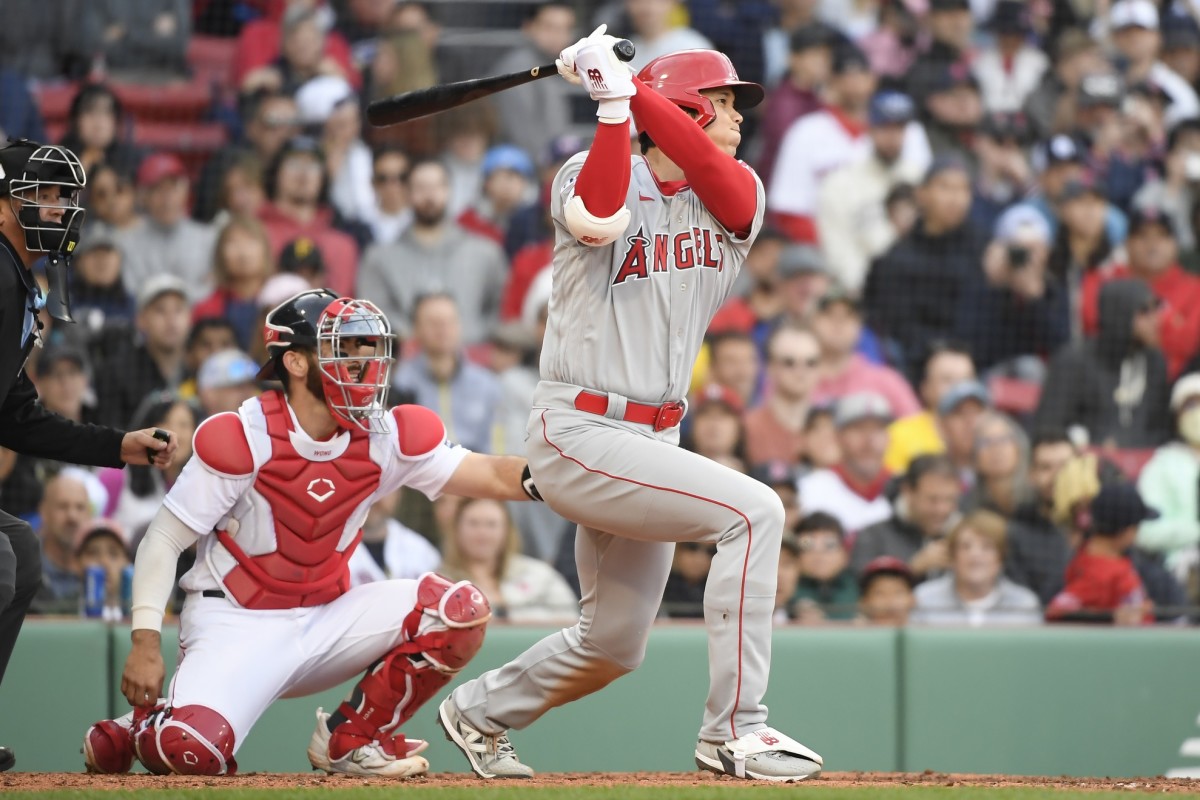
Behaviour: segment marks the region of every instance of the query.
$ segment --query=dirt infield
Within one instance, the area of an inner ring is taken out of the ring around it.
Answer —
[[[0,791],[39,791],[81,789],[104,789],[130,791],[141,789],[176,789],[206,787],[247,788],[347,787],[379,784],[375,781],[345,776],[329,776],[312,773],[253,773],[228,777],[151,776],[142,774],[118,776],[71,773],[10,773],[0,775]],[[974,786],[995,788],[1014,787],[1065,789],[1079,791],[1124,790],[1137,792],[1200,793],[1200,779],[1126,778],[1122,779],[949,774],[927,771],[923,773],[830,772],[805,786],[834,788],[897,786]],[[546,787],[570,785],[624,785],[701,786],[724,782],[733,783],[734,779],[701,772],[683,773],[578,773],[546,774],[530,780],[505,784],[526,787]],[[409,784],[425,786],[458,786],[481,785],[482,781],[468,774],[434,773],[425,777],[409,779]]]

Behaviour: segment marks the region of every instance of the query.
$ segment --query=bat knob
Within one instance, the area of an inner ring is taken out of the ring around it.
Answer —
[[[613,45],[614,52],[618,59],[624,62],[631,62],[637,52],[632,42],[627,39],[621,39]]]

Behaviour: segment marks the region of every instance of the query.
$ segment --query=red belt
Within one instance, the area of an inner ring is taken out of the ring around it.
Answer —
[[[660,431],[678,426],[684,416],[685,406],[682,401],[673,401],[657,406],[627,401],[625,411],[621,419],[625,421],[652,426],[655,431]],[[575,398],[574,405],[576,409],[602,416],[606,415],[608,408],[608,396],[582,391]]]

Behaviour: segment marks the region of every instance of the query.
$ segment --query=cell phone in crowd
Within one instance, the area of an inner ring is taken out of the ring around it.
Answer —
[[[1027,248],[1019,246],[1009,246],[1007,249],[1007,261],[1011,269],[1022,269],[1028,265],[1030,253]]]

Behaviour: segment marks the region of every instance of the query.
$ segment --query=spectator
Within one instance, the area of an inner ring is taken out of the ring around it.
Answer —
[[[482,193],[457,219],[457,223],[468,231],[490,239],[503,246],[507,238],[509,225],[513,215],[520,207],[529,202],[535,176],[533,162],[525,152],[512,145],[497,145],[488,150],[484,158],[482,168],[483,180]]]
[[[517,314],[512,312],[523,298],[525,289],[540,270],[550,262],[554,243],[554,228],[550,215],[553,181],[568,159],[587,148],[587,143],[579,135],[565,134],[551,140],[545,151],[539,155],[537,185],[529,194],[535,198],[516,210],[510,219],[504,244],[506,254],[512,258],[512,273],[501,315],[508,320]],[[517,272],[523,266],[524,272]]]
[[[810,23],[796,29],[790,36],[787,72],[775,87],[769,91],[765,100],[761,126],[762,149],[757,160],[758,172],[765,186],[769,186],[781,143],[792,124],[802,117],[822,108],[821,91],[831,74],[833,46],[837,38],[836,33],[823,23]]]
[[[82,242],[94,236],[110,236],[119,241],[145,223],[143,215],[137,210],[134,180],[130,172],[103,161],[87,174],[88,186],[86,201],[88,217],[84,224]]]
[[[738,472],[746,473],[745,450],[745,433],[742,415],[744,407],[739,397],[730,389],[719,384],[710,384],[694,396],[689,406],[691,425],[684,447],[689,450],[724,465]]]
[[[1139,208],[1158,208],[1168,217],[1180,251],[1194,251],[1198,245],[1192,223],[1192,210],[1200,196],[1200,117],[1182,120],[1170,130],[1162,175],[1154,175],[1144,181],[1134,198],[1134,205]]]
[[[1102,167],[1109,200],[1119,208],[1129,208],[1136,193],[1149,175],[1159,171],[1167,139],[1166,112],[1168,97],[1161,87],[1152,82],[1143,82],[1131,86],[1122,101],[1120,109],[1100,109],[1086,114],[1082,108],[1077,117],[1077,138],[1088,143],[1088,162]]]
[[[1023,109],[1033,129],[1034,138],[1044,140],[1056,134],[1065,133],[1073,129],[1078,92],[1085,77],[1110,72],[1111,68],[1105,59],[1101,45],[1079,28],[1069,28],[1061,33],[1054,48],[1054,58],[1051,68],[1044,72],[1040,84],[1028,97]]]
[[[853,571],[849,569],[849,557],[846,547],[844,529],[838,519],[826,513],[818,512],[806,515],[795,528],[795,540],[799,553],[799,580],[791,599],[790,607],[796,620],[807,625],[828,620],[848,620],[855,616],[858,599],[858,583]]]
[[[1130,234],[1126,244],[1128,263],[1094,271],[1085,276],[1081,288],[1082,317],[1085,334],[1096,335],[1099,326],[1097,294],[1104,284],[1113,280],[1130,278],[1144,281],[1158,298],[1156,342],[1167,362],[1168,377],[1173,379],[1200,347],[1200,277],[1185,272],[1178,262],[1178,247],[1168,218],[1161,209],[1143,208],[1134,211],[1130,219]]]
[[[520,322],[500,323],[490,340],[489,367],[500,383],[503,400],[496,412],[495,439],[497,454],[524,455],[526,433],[534,391],[539,380],[536,358],[541,346],[540,333]],[[524,532],[524,527],[518,520],[518,527]]]
[[[699,542],[680,542],[675,544],[672,564],[663,593],[662,613],[669,618],[686,619],[702,619],[704,615],[704,591],[712,559],[717,549],[716,545]]]
[[[106,513],[124,527],[138,541],[162,504],[163,499],[190,459],[194,434],[200,420],[194,407],[171,392],[152,392],[144,399],[130,419],[147,427],[159,427],[174,433],[179,437],[179,448],[172,466],[164,471],[143,467],[130,467],[127,472],[109,468],[100,472],[100,479],[113,499]]]
[[[868,115],[869,156],[841,166],[822,181],[817,204],[817,224],[821,248],[836,280],[852,292],[860,293],[871,261],[888,250],[899,235],[886,212],[885,202],[888,195],[897,185],[918,183],[923,168],[920,163],[902,158],[907,126],[915,118],[915,108],[907,95],[885,90],[872,97]]]
[[[1017,205],[1005,212],[996,223],[993,239],[983,254],[982,270],[976,270],[965,282],[956,326],[958,337],[970,346],[976,367],[985,371],[1031,357],[1044,357],[1056,351],[1069,337],[1068,297],[1064,287],[1048,274],[1048,261],[1052,240],[1050,227],[1039,212],[1027,205]]]
[[[965,164],[956,158],[938,159],[930,167],[915,194],[921,217],[912,231],[872,264],[864,291],[864,299],[870,327],[879,335],[895,342],[899,347],[906,374],[911,375],[919,358],[933,340],[947,337],[953,332],[963,286],[981,262],[984,242],[967,220],[971,197],[969,172]]]
[[[300,123],[308,133],[319,140],[327,171],[329,201],[340,218],[347,221],[364,222],[368,219],[375,202],[372,186],[372,152],[362,139],[362,122],[359,99],[351,85],[342,76],[322,75],[308,81],[298,89],[295,95]]]
[[[712,45],[707,38],[691,28],[675,22],[681,4],[676,0],[624,0],[624,11],[630,26],[630,39],[635,46],[636,56],[630,65],[635,73],[647,64],[660,56],[681,50],[694,49],[711,49]]]
[[[850,44],[843,44],[834,50],[832,73],[825,93],[828,105],[825,109],[807,114],[792,124],[781,142],[768,190],[768,207],[783,231],[795,241],[817,244],[818,197],[823,181],[834,169],[869,158],[873,139],[867,135],[868,108],[878,84],[862,52]],[[928,142],[919,124],[911,122],[906,126],[899,157],[922,171],[929,162]]]
[[[555,137],[567,133],[573,123],[572,106],[575,99],[582,97],[582,90],[560,79],[530,83],[505,92],[495,99],[500,135],[526,153],[539,154],[544,152]],[[546,0],[528,5],[522,30],[526,42],[520,46],[511,48],[493,67],[491,74],[505,74],[527,70],[531,64],[549,63],[575,39],[576,17],[574,4],[560,0]]]
[[[111,79],[121,82],[158,83],[168,80],[185,78],[188,73],[186,50],[191,35],[192,9],[190,0],[144,0],[132,3],[127,0],[91,0],[83,4],[83,15],[72,22],[81,26],[88,39],[98,44],[105,71]]]
[[[882,463],[887,446],[887,426],[894,419],[887,399],[874,392],[861,392],[842,397],[837,404],[834,419],[841,462],[830,467],[818,469],[800,478],[798,485],[799,505],[804,514],[823,510],[838,519],[850,535],[891,516],[891,508],[884,491],[891,477]]]
[[[901,560],[887,556],[882,556],[872,561],[863,571],[859,579],[859,619],[865,624],[896,627],[905,626],[915,606],[914,590],[915,580],[907,565]]]
[[[714,383],[731,390],[744,408],[755,405],[760,381],[760,361],[758,347],[749,335],[732,331],[709,336],[707,344],[709,359],[709,379]]]
[[[82,470],[70,469],[56,476],[47,482],[39,510],[40,524],[37,535],[41,544],[42,584],[31,606],[32,614],[78,614],[81,582],[74,546],[76,538],[96,512],[83,479],[88,474]]]
[[[1135,625],[1153,622],[1152,603],[1128,554],[1137,537],[1139,524],[1159,517],[1158,512],[1145,504],[1132,485],[1121,483],[1102,487],[1090,504],[1091,524],[1090,534],[1067,567],[1064,588],[1046,608],[1046,619],[1052,620],[1104,621],[1119,625]]]
[[[406,333],[417,296],[433,292],[444,292],[453,297],[464,317],[463,339],[467,345],[484,341],[497,321],[499,300],[505,279],[506,267],[503,251],[493,242],[465,231],[448,217],[449,175],[444,165],[434,160],[418,161],[409,171],[408,184],[414,215],[413,223],[394,244],[373,246],[364,256],[357,290],[359,295],[373,298],[398,331]]]
[[[791,601],[800,581],[800,551],[794,536],[785,530],[781,542],[773,620],[777,624],[789,623],[793,619]]]
[[[1163,32],[1160,58],[1163,64],[1184,79],[1188,85],[1195,87],[1200,79],[1200,30],[1195,19],[1176,19],[1169,20],[1170,23]]]
[[[441,42],[441,27],[432,19],[429,4],[422,2],[401,1],[394,5],[387,28],[387,35],[376,40],[370,63],[363,69],[367,88],[364,94],[368,100],[375,101],[401,93],[471,76],[454,74],[455,62],[461,60]],[[433,153],[440,145],[439,118],[414,120],[406,125],[370,129],[369,139],[373,146],[390,145],[400,147],[413,154],[423,156]]]
[[[749,334],[758,342],[764,342],[784,310],[784,303],[779,287],[782,277],[785,251],[789,256],[789,271],[794,251],[801,251],[800,257],[794,260],[803,269],[812,268],[823,272],[824,266],[819,253],[809,245],[788,245],[785,237],[770,228],[764,228],[751,246],[742,267],[741,274],[746,285],[744,289],[734,284],[734,295],[715,314],[708,328],[709,335],[733,330]]]
[[[1078,141],[1071,135],[1061,134],[1053,137],[1035,150],[1035,166],[1040,168],[1037,190],[1027,201],[1041,212],[1051,224],[1052,231],[1056,232],[1058,224],[1057,210],[1062,203],[1066,187],[1076,182],[1083,182],[1089,179],[1086,163],[1086,153]],[[1128,227],[1124,214],[1113,205],[1107,204],[1104,229],[1110,241],[1115,245],[1124,243]]]
[[[771,291],[775,301],[781,306],[781,318],[795,324],[809,325],[820,301],[834,286],[827,264],[819,249],[812,245],[789,244],[780,255],[778,263],[778,288]],[[770,310],[763,298],[758,305],[761,310]],[[766,289],[761,289],[757,294],[762,295]]]
[[[975,439],[976,427],[980,418],[991,407],[991,399],[986,387],[975,379],[952,386],[941,398],[938,408],[938,426],[945,444],[945,453],[957,469],[961,485],[967,490],[975,483],[974,463]]]
[[[255,338],[261,337],[262,328],[257,325],[257,296],[273,271],[270,244],[264,228],[256,219],[240,217],[231,219],[221,230],[215,245],[213,272],[217,289],[210,296],[196,304],[192,310],[193,321],[213,317],[226,318],[234,328],[239,346],[246,349]]]
[[[126,289],[123,279],[123,251],[115,237],[105,233],[94,233],[85,238],[75,249],[72,264],[75,272],[72,287],[72,314],[80,324],[76,330],[80,338],[96,344],[103,350],[109,338],[127,337],[132,328],[135,309],[133,295]]]
[[[970,50],[974,32],[974,22],[968,0],[931,0],[926,24],[930,37],[928,45],[918,56],[917,62],[907,75],[907,92],[922,108],[933,86],[951,66],[958,64],[964,66],[970,61]]]
[[[67,130],[60,144],[76,154],[89,177],[95,167],[102,163],[108,164],[124,172],[133,172],[138,166],[140,155],[131,142],[131,125],[118,98],[112,89],[102,84],[89,83],[82,86],[71,102],[68,114]]]
[[[0,26],[0,64],[38,81],[48,81],[66,76],[77,78],[88,70],[91,45],[76,25],[63,25],[63,19],[75,20],[82,11],[78,7],[88,0],[69,0],[65,2],[49,3],[44,0],[10,0],[4,4],[6,25]]]
[[[27,78],[24,74],[0,65],[0,96],[6,100],[0,107],[0,136],[8,138],[23,138],[39,142],[48,141],[44,128],[42,116],[38,103],[30,91]]]
[[[1012,582],[1003,576],[1002,569],[1006,547],[1005,519],[1001,516],[988,510],[978,510],[963,518],[950,533],[948,543],[951,572],[923,583],[915,589],[916,607],[911,618],[912,623],[935,625],[966,625],[972,627],[991,626],[1036,625],[1042,621],[1038,599],[1033,592]]]
[[[1020,0],[1002,0],[996,3],[988,26],[995,37],[995,43],[977,54],[972,64],[972,70],[979,82],[987,112],[1011,113],[1020,111],[1031,93],[1038,87],[1050,63],[1044,52],[1030,44],[1031,29],[1028,6]]]
[[[202,364],[212,355],[223,350],[236,349],[238,346],[232,325],[226,319],[218,317],[209,317],[195,322],[188,334],[185,344],[184,365],[188,377],[179,387],[178,394],[183,399],[192,401],[197,395],[196,378]]]
[[[1098,335],[1093,339],[1066,345],[1051,359],[1035,418],[1036,428],[1066,428],[1075,424],[1085,431],[1091,444],[1131,448],[1159,446],[1168,436],[1168,387],[1166,363],[1157,346],[1159,329],[1158,302],[1149,285],[1138,279],[1123,278],[1106,282],[1099,290]]]
[[[1090,176],[1085,175],[1082,179],[1069,182],[1063,189],[1059,204],[1059,217],[1061,221],[1048,260],[1047,267],[1053,280],[1063,288],[1068,298],[1071,339],[1077,340],[1083,337],[1081,288],[1086,275],[1109,267],[1117,255],[1106,228],[1106,217],[1109,207],[1103,186]]]
[[[925,99],[922,106],[924,126],[934,157],[963,159],[974,172],[976,167],[972,147],[973,135],[984,118],[984,108],[981,89],[977,80],[966,63],[958,62],[946,66],[940,74],[934,74],[925,88]]]
[[[1005,573],[1013,581],[1034,591],[1042,604],[1048,604],[1061,589],[1066,566],[1070,559],[1072,546],[1061,523],[1065,521],[1056,515],[1056,489],[1059,473],[1076,457],[1076,450],[1064,431],[1052,431],[1036,436],[1030,449],[1029,480],[1033,494],[1017,508],[1008,531]]]
[[[857,44],[867,54],[873,72],[889,83],[903,87],[905,77],[916,61],[922,25],[928,5],[918,0],[886,0],[878,5],[878,27],[857,40]]]
[[[106,519],[94,519],[79,531],[76,538],[74,553],[80,576],[85,575],[88,567],[99,566],[105,571],[104,597],[105,618],[111,621],[120,618],[122,603],[122,588],[123,572],[132,562],[128,533],[117,521]],[[76,611],[71,608],[63,608],[63,612]]]
[[[396,371],[392,384],[396,390],[409,392],[419,404],[436,411],[445,423],[449,439],[475,452],[491,453],[494,414],[500,403],[500,387],[495,377],[487,370],[467,360],[462,353],[463,337],[459,311],[453,297],[443,293],[426,295],[417,299],[413,312],[413,336],[417,349],[416,354],[402,363]]]
[[[804,465],[812,470],[831,469],[842,462],[842,457],[835,417],[836,407],[833,403],[813,406],[807,418],[804,431],[805,445]]]
[[[820,346],[820,375],[812,396],[816,402],[827,402],[855,392],[868,391],[882,395],[897,416],[906,416],[919,410],[917,399],[903,377],[889,367],[873,364],[856,351],[863,329],[860,303],[849,293],[839,288],[833,288],[822,297],[812,318],[812,329]]]
[[[369,212],[366,220],[370,228],[374,245],[395,243],[412,222],[413,214],[406,185],[407,176],[411,162],[406,152],[394,146],[385,146],[376,149],[373,158],[372,183],[374,190],[374,204]]]
[[[287,243],[303,236],[312,240],[320,251],[328,273],[329,288],[341,295],[352,295],[357,271],[358,249],[354,239],[334,227],[334,212],[328,201],[328,176],[322,150],[317,142],[307,137],[295,137],[287,142],[277,154],[265,176],[269,202],[262,208],[259,217],[266,228],[274,258],[278,258]]]
[[[1200,103],[1194,89],[1184,80],[1158,59],[1161,46],[1158,8],[1149,0],[1119,0],[1111,6],[1106,22],[1113,42],[1125,66],[1124,77],[1127,85],[1131,86],[1150,80],[1161,88],[1171,100],[1166,120],[1169,125],[1184,118],[1200,115]],[[1098,17],[1097,25],[1103,28],[1105,20]]]
[[[242,100],[242,139],[236,147],[223,149],[214,154],[203,167],[196,187],[195,214],[198,219],[211,220],[219,209],[226,176],[232,165],[251,158],[258,166],[271,164],[285,144],[300,133],[299,115],[295,99],[291,95],[271,90],[262,90]],[[248,23],[247,29],[260,21]]]
[[[939,422],[938,410],[942,400],[950,390],[958,384],[973,381],[976,375],[971,355],[961,344],[946,340],[932,342],[919,370],[920,376],[918,387],[922,409],[899,419],[889,427],[889,446],[885,460],[887,468],[894,474],[904,474],[913,459],[920,455],[943,453],[946,448]]]
[[[259,395],[256,377],[259,366],[244,353],[235,349],[220,351],[208,357],[202,364],[196,378],[197,396],[203,418],[226,412],[236,412],[246,400]]]
[[[314,241],[304,235],[286,244],[279,257],[279,273],[303,280],[311,288],[322,288],[326,283],[326,270],[324,260]],[[263,296],[272,293],[267,289],[272,283],[273,278],[268,278],[258,296],[257,303],[261,311],[265,305]],[[294,281],[286,281],[288,285],[300,286]],[[259,342],[256,337],[252,342]]]
[[[1028,122],[1020,112],[1011,114],[993,114],[985,117],[972,141],[972,150],[975,166],[975,173],[970,217],[972,224],[981,230],[992,230],[1001,213],[1027,193],[1032,187],[1034,177],[1027,153],[1030,132]]]
[[[407,579],[415,580],[426,572],[438,571],[441,564],[441,554],[425,537],[405,526],[394,518],[401,492],[397,490],[381,495],[371,506],[362,527],[362,541],[349,560],[349,567],[352,586],[383,580]]]
[[[764,57],[764,85],[770,87],[788,79],[794,38],[801,31],[809,28],[818,22],[816,14],[817,4],[809,0],[774,0],[773,4],[777,14],[774,25],[765,31],[762,38]],[[835,33],[831,27],[826,29],[831,33]]]
[[[341,52],[344,42],[336,32],[330,32],[333,14],[307,3],[290,5],[278,28],[278,44],[273,46],[267,39],[271,29],[243,31],[239,38],[234,79],[243,95],[266,89],[292,95],[306,82],[320,75],[340,76],[356,87],[361,85],[361,78]]]
[[[744,420],[747,461],[752,467],[776,461],[795,468],[804,459],[804,429],[810,410],[810,398],[817,382],[820,363],[820,344],[809,329],[785,323],[773,331],[766,344],[766,375],[769,388],[764,403],[746,413]]]
[[[1137,484],[1140,495],[1162,514],[1159,518],[1141,523],[1136,544],[1145,550],[1164,555],[1167,566],[1181,583],[1192,585],[1190,579],[1200,563],[1200,498],[1196,489],[1200,484],[1200,373],[1191,373],[1180,378],[1172,389],[1171,409],[1175,422],[1177,438],[1159,448],[1140,473]]]
[[[211,273],[216,231],[209,225],[192,220],[188,215],[189,180],[183,163],[172,153],[156,153],[147,157],[138,169],[137,183],[146,211],[146,222],[121,238],[124,254],[123,276],[127,290],[134,294],[153,276],[166,273],[180,278],[187,288],[189,300],[194,301],[204,296],[211,286]]]
[[[481,192],[483,180],[483,160],[495,135],[495,122],[489,106],[475,107],[468,106],[455,109],[436,118],[440,124],[439,149],[438,157],[449,175],[448,219],[456,219]]]
[[[470,498],[459,503],[454,522],[453,533],[444,541],[442,573],[453,581],[469,580],[485,594],[496,617],[511,622],[560,622],[577,618],[579,612],[577,599],[565,580],[550,565],[519,553],[519,536],[512,525],[505,505],[500,501]]]
[[[984,412],[975,424],[974,459],[975,484],[961,503],[965,511],[984,509],[1010,519],[1029,498],[1031,491],[1026,475],[1029,458],[1029,440],[1023,429],[1015,420],[999,411],[991,410]]]
[[[352,62],[359,68],[369,62],[377,43],[379,37],[387,33],[391,25],[391,19],[396,7],[400,4],[391,0],[349,0],[341,5],[342,9],[334,23],[334,29],[344,37],[351,45]]]
[[[950,560],[946,537],[959,520],[958,506],[962,492],[956,468],[945,455],[927,455],[915,458],[900,482],[900,492],[892,507],[890,517],[861,530],[854,542],[850,562],[856,573],[861,574],[871,561],[881,556],[890,556],[905,562],[919,581],[939,576],[949,568]]]
[[[128,422],[144,397],[154,390],[177,387],[184,379],[184,349],[188,332],[189,309],[187,303],[187,287],[180,278],[169,274],[160,274],[148,279],[138,292],[136,326],[141,335],[139,343],[130,343],[111,359],[111,365],[120,365],[121,369],[106,368],[100,372],[97,380],[98,416],[103,424],[122,426]]]
[[[765,71],[764,33],[776,23],[778,2],[771,0],[751,0],[747,2],[729,3],[719,0],[686,0],[686,10],[692,27],[711,40],[713,48],[727,54],[742,80],[763,83]]]

